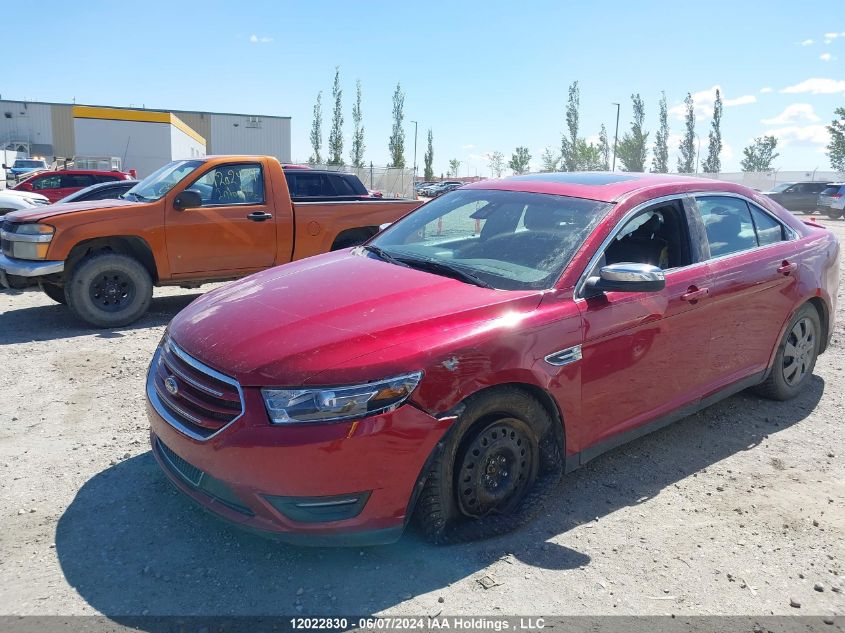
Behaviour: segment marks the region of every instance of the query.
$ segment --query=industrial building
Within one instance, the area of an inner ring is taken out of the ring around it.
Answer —
[[[0,100],[0,150],[11,150],[27,156],[42,156],[59,162],[81,156],[119,157],[123,169],[135,169],[140,177],[144,177],[169,160],[213,154],[257,154],[274,156],[284,163],[291,160],[291,117],[176,110],[159,110],[44,102]]]

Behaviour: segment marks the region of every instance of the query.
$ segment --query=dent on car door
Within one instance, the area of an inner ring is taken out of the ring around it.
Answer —
[[[697,367],[707,363],[712,311],[707,294],[710,283],[709,265],[698,256],[691,240],[685,207],[679,198],[655,204],[620,223],[614,237],[596,257],[591,274],[597,274],[604,263],[634,262],[655,264],[664,269],[666,284],[662,291],[647,293],[607,292],[577,301],[585,323],[581,365],[582,385],[582,415],[587,424],[580,444],[585,447],[648,422],[695,400],[706,385]]]
[[[709,370],[717,386],[722,386],[765,370],[784,323],[789,317],[795,302],[799,267],[791,230],[762,208],[739,197],[723,195],[707,196],[703,195],[696,198],[698,212],[706,228],[708,249],[713,277],[711,299],[716,308],[712,325]]]

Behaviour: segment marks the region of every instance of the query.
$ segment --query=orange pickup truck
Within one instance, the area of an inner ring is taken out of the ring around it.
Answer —
[[[133,322],[148,310],[154,284],[198,287],[204,283],[238,278],[270,267],[306,257],[359,244],[378,232],[380,224],[392,222],[421,204],[417,201],[350,198],[291,198],[283,168],[275,158],[264,156],[212,156],[171,162],[137,184],[119,200],[59,204],[6,214],[0,234],[0,285],[11,289],[37,285],[51,298],[67,305],[79,318],[98,327],[115,327]]]

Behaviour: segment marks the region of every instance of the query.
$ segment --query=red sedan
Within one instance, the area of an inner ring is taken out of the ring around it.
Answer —
[[[554,173],[475,183],[437,198],[398,221],[363,246],[311,258],[262,272],[205,295],[174,318],[152,361],[147,386],[153,452],[164,471],[184,493],[226,519],[297,542],[352,544],[388,542],[397,539],[412,518],[435,543],[490,536],[512,529],[533,517],[564,474],[603,452],[747,388],[774,399],[792,398],[805,386],[833,331],[840,251],[836,238],[820,225],[800,221],[764,195],[736,184],[674,176],[608,173]]]
[[[16,190],[34,192],[46,196],[52,204],[71,194],[96,184],[108,182],[115,182],[121,180],[131,180],[135,177],[128,173],[115,171],[79,170],[60,170],[56,171],[45,171],[29,177],[12,188]]]

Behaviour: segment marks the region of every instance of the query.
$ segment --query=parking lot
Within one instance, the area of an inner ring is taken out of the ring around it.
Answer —
[[[606,454],[566,478],[553,506],[525,529],[494,540],[441,548],[429,545],[411,530],[395,545],[363,549],[305,549],[282,544],[238,531],[200,510],[174,491],[151,458],[144,407],[144,378],[149,359],[168,321],[198,295],[196,290],[159,289],[148,314],[132,327],[98,331],[75,321],[68,311],[37,291],[0,293],[0,352],[4,406],[0,434],[0,603],[7,614],[105,614],[119,621],[121,616],[171,614],[538,614],[824,614],[845,612],[845,435],[842,431],[845,382],[845,319],[841,298],[833,344],[818,362],[810,388],[789,403],[770,402],[742,393],[661,431]],[[845,241],[845,221],[827,222]]]

